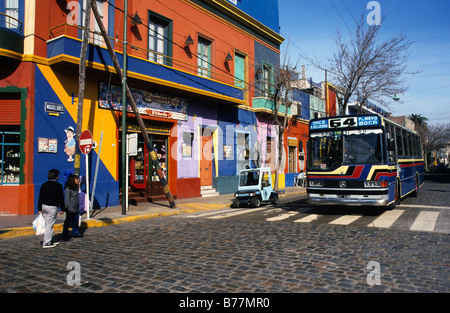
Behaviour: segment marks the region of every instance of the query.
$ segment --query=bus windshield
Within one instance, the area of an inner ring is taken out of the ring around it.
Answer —
[[[343,164],[383,164],[382,133],[382,129],[362,129],[358,130],[335,131],[323,132],[315,132],[310,134],[309,163],[309,169],[316,169],[327,170],[334,169]]]

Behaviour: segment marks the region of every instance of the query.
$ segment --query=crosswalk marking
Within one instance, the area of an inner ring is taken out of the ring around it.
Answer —
[[[370,226],[368,227],[388,228],[404,213],[404,210],[393,210],[391,211],[387,211],[380,216],[367,226]]]
[[[421,231],[434,231],[434,230],[438,216],[439,216],[439,212],[425,211],[421,211],[415,221],[411,227],[410,230]]]
[[[305,217],[294,221],[294,222],[303,223],[308,223],[315,220],[320,216],[316,214],[311,214]]]
[[[208,217],[210,219],[219,219],[234,216],[242,214],[250,213],[258,211],[264,210],[267,208],[257,208],[253,209],[247,209],[236,211],[229,212],[224,214],[221,214],[216,216]]]
[[[337,218],[328,224],[341,225],[348,225],[353,222],[360,218],[363,215],[348,215]]]
[[[400,207],[419,208],[430,209],[449,210],[450,210],[450,207],[448,206],[438,206],[422,205],[406,204],[397,205]]]
[[[299,213],[295,212],[288,212],[274,217],[268,218],[267,217],[266,221],[277,221],[286,219],[291,217]]]
[[[198,213],[190,214],[183,217],[189,218],[193,218],[204,217],[211,215],[214,215],[219,214],[224,212],[224,210],[220,210],[222,211],[210,211],[202,213]],[[244,211],[244,209],[238,210],[234,209],[233,212],[242,211]],[[225,210],[228,211],[230,211],[230,209]]]
[[[421,211],[415,219],[411,227],[410,221],[407,227],[400,219],[403,213],[407,211],[398,209],[385,212],[377,217],[373,217],[374,220],[368,224],[367,220],[368,216],[361,214],[355,214],[336,216],[334,220],[330,221],[330,218],[323,214],[308,214],[309,208],[305,208],[292,211],[288,211],[277,209],[270,209],[262,207],[250,209],[246,208],[242,209],[223,209],[215,211],[201,212],[185,215],[186,218],[204,218],[218,220],[240,215],[251,214],[259,211],[263,211],[260,217],[269,222],[281,221],[290,219],[291,222],[298,223],[310,223],[325,217],[322,222],[332,225],[349,225],[353,223],[360,225],[363,223],[368,227],[389,228],[398,220],[400,220],[396,227],[404,225],[412,231],[437,231],[438,219],[443,215],[436,211]],[[404,220],[408,221],[412,214],[405,214]]]

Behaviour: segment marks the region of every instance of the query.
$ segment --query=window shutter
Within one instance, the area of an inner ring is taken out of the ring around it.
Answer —
[[[21,102],[20,100],[16,100],[8,99],[9,100],[0,99],[0,125],[20,125],[20,106]]]

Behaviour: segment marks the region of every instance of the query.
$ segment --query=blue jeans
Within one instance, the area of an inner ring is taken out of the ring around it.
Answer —
[[[62,235],[64,239],[68,239],[68,230],[70,226],[72,229],[72,236],[79,236],[80,234],[79,228],[78,226],[79,218],[79,214],[77,211],[76,213],[66,212],[66,218],[64,222]]]

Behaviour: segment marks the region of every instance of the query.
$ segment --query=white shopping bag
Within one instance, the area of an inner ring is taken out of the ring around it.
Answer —
[[[33,222],[33,228],[36,232],[36,235],[43,235],[45,232],[45,221],[42,215],[43,214],[39,214],[39,215]]]

